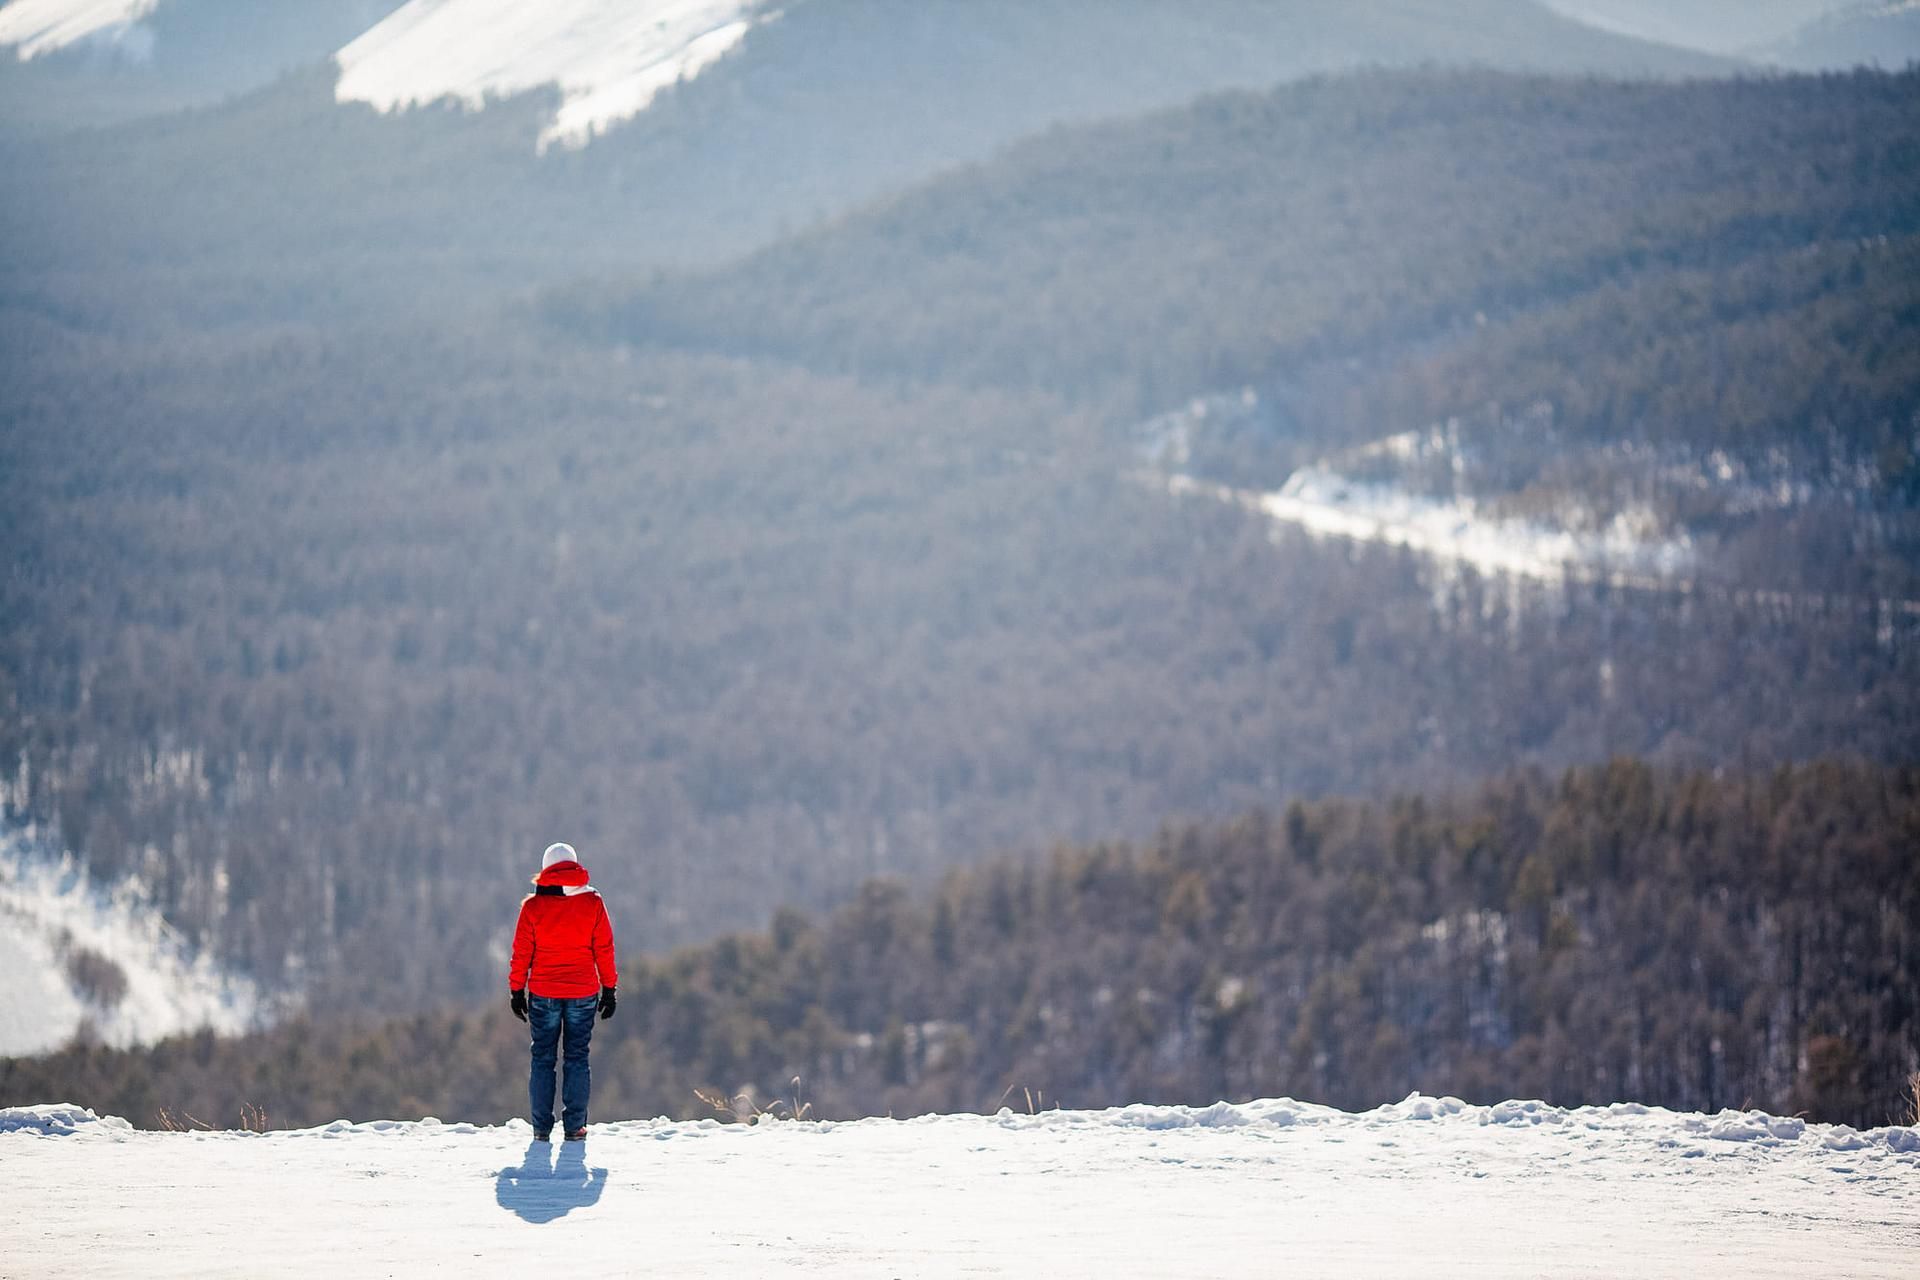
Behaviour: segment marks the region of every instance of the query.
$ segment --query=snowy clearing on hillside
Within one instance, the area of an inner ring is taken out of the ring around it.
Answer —
[[[478,1275],[527,1275],[559,1265],[582,1274],[753,1275],[802,1270],[854,1275],[1210,1276],[1287,1274],[1501,1276],[1910,1276],[1920,1249],[1920,1131],[1895,1127],[1864,1132],[1753,1113],[1682,1114],[1630,1104],[1566,1110],[1527,1101],[1486,1107],[1418,1096],[1359,1115],[1291,1101],[825,1123],[629,1122],[594,1126],[586,1143],[534,1144],[523,1120],[497,1127],[390,1121],[283,1132],[144,1133],[66,1105],[0,1110],[0,1216],[13,1225],[0,1245],[0,1271],[27,1276],[408,1273],[431,1267]]]
[[[1403,547],[1434,559],[1491,573],[1558,583],[1568,576],[1654,586],[1672,584],[1697,565],[1695,549],[1684,531],[1666,533],[1652,513],[1642,508],[1626,508],[1599,522],[1587,510],[1567,510],[1553,522],[1502,515],[1464,492],[1439,495],[1415,491],[1396,472],[1418,465],[1441,465],[1457,478],[1464,466],[1457,426],[1402,432],[1293,471],[1279,490],[1255,492],[1205,480],[1189,473],[1197,435],[1260,412],[1262,399],[1249,387],[1237,392],[1202,397],[1137,427],[1140,456],[1161,475],[1172,494],[1200,496],[1250,509],[1314,535]]]
[[[753,25],[753,0],[542,0],[412,0],[338,52],[337,101],[364,101],[383,111],[454,97],[474,108],[483,105],[487,95],[508,96],[550,84],[559,86],[563,101],[554,122],[541,134],[539,144],[583,145],[597,132],[643,111],[661,90],[694,77],[735,46]]]
[[[252,983],[221,971],[205,956],[196,956],[131,880],[109,889],[98,887],[70,857],[56,858],[34,851],[31,840],[10,835],[0,840],[0,974],[0,1057],[38,1054],[61,1048],[84,1026],[93,1038],[123,1048],[206,1026],[233,1034],[253,1027],[263,1002]]]
[[[1277,521],[1298,526],[1311,534],[1400,546],[1437,559],[1468,565],[1485,574],[1506,574],[1556,583],[1566,576],[1603,576],[1625,582],[1665,580],[1692,565],[1692,552],[1684,540],[1654,539],[1628,521],[1617,521],[1594,533],[1578,533],[1527,521],[1486,518],[1471,500],[1431,498],[1410,494],[1391,485],[1356,482],[1322,466],[1297,471],[1280,491],[1251,494],[1181,476],[1169,477],[1168,485],[1175,494],[1201,494],[1252,508]]]
[[[14,46],[19,57],[24,61],[92,37],[111,38],[126,32],[155,8],[159,0],[13,0],[0,8],[0,46]]]

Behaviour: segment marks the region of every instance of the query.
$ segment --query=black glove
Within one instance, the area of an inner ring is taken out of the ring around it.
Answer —
[[[510,1008],[513,1015],[523,1022],[527,1022],[527,995],[524,989],[510,991]]]
[[[617,1002],[616,991],[615,987],[604,987],[600,993],[598,1004],[598,1012],[601,1020],[610,1019],[614,1014]]]

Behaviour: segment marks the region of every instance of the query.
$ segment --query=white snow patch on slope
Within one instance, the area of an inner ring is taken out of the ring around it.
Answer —
[[[107,1044],[125,1047],[208,1026],[223,1032],[239,1032],[254,1025],[264,1005],[255,984],[222,971],[205,955],[196,955],[154,909],[138,884],[128,881],[109,888],[97,887],[70,857],[52,858],[33,853],[29,841],[11,835],[0,842],[0,996],[0,1056],[24,1056],[51,1051],[67,1043],[83,1025]],[[75,979],[76,964],[89,964],[109,975],[106,996],[85,990]]]
[[[156,7],[159,0],[13,0],[0,9],[0,46],[14,46],[20,59],[31,59],[93,36],[111,37],[126,31]]]
[[[735,46],[755,23],[750,0],[423,0],[412,0],[338,52],[337,101],[364,101],[384,111],[452,97],[476,108],[490,95],[507,96],[551,84],[561,89],[562,105],[538,144],[582,145],[608,126],[643,111],[661,89],[694,77]]]
[[[1249,507],[1314,534],[1403,547],[1440,559],[1469,565],[1482,572],[1558,582],[1570,571],[1630,580],[1667,578],[1690,568],[1695,556],[1685,538],[1652,538],[1641,523],[1621,518],[1594,532],[1574,532],[1529,521],[1489,518],[1469,498],[1442,499],[1411,494],[1393,485],[1357,482],[1321,465],[1296,471],[1280,490],[1262,493],[1235,490],[1182,475],[1168,476],[1167,485],[1175,494],[1196,494]]]
[[[1260,399],[1250,387],[1238,393],[1199,397],[1188,405],[1145,422],[1138,428],[1140,454],[1162,474],[1171,493],[1204,497],[1245,507],[1318,536],[1401,546],[1444,562],[1469,566],[1481,572],[1557,582],[1569,575],[1659,586],[1696,567],[1696,550],[1684,532],[1663,537],[1658,520],[1646,508],[1623,510],[1599,527],[1572,527],[1496,515],[1462,492],[1446,497],[1418,494],[1391,480],[1364,479],[1343,472],[1341,466],[1365,467],[1385,459],[1400,465],[1438,459],[1458,477],[1463,464],[1455,426],[1397,433],[1346,455],[1344,464],[1326,460],[1296,470],[1279,490],[1259,493],[1201,480],[1188,473],[1196,432],[1258,410]]]
[[[140,1132],[67,1103],[0,1110],[0,1269],[34,1275],[339,1275],[343,1239],[387,1274],[459,1269],[474,1275],[525,1275],[551,1268],[556,1248],[581,1274],[760,1275],[805,1270],[847,1275],[1245,1276],[1310,1275],[1907,1277],[1920,1250],[1920,1130],[1855,1130],[1751,1112],[1686,1114],[1630,1103],[1568,1109],[1528,1100],[1481,1107],[1420,1094],[1360,1114],[1289,1100],[844,1122],[647,1121],[594,1125],[586,1143],[534,1143],[524,1120],[490,1128],[436,1121],[348,1123],[271,1134]]]

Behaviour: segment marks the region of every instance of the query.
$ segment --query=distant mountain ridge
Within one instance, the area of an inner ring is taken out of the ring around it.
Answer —
[[[1531,0],[1476,0],[1451,7],[1415,0],[1382,0],[1329,16],[1305,4],[1238,5],[1212,0],[1183,7],[1124,2],[1094,7],[1058,0],[1024,6],[907,4],[858,0],[799,0],[781,7],[764,0],[555,0],[532,6],[513,0],[304,0],[296,4],[237,0],[12,0],[0,5],[0,44],[25,61],[73,53],[165,74],[188,66],[210,81],[200,87],[199,101],[267,80],[294,64],[336,56],[349,74],[342,97],[395,105],[453,95],[477,102],[482,93],[505,95],[548,83],[574,94],[589,89],[601,99],[582,113],[601,125],[643,109],[652,91],[692,77],[758,25],[776,21],[870,37],[910,32],[940,6],[950,11],[934,21],[951,27],[950,53],[961,66],[994,43],[996,29],[1016,35],[1032,19],[1081,28],[1098,47],[1103,27],[1130,25],[1157,36],[1224,23],[1253,38],[1294,33],[1309,46],[1341,30],[1356,32],[1377,58],[1397,63],[1421,43],[1434,58],[1482,57],[1503,65],[1531,43],[1531,65],[1612,63],[1658,73],[1686,65],[1670,50],[1638,49],[1552,16]],[[1057,44],[1061,72],[1098,50]],[[1125,70],[1110,64],[1103,69],[1124,79]],[[1178,38],[1163,50],[1178,56]]]
[[[212,105],[264,87],[297,68],[317,66],[331,58],[335,51],[394,10],[403,0],[10,0],[0,7],[0,131],[45,135],[116,124],[139,118]]]
[[[1545,0],[1551,8],[1567,16],[1603,29],[1669,44],[1743,57],[1770,43],[1787,38],[1797,29],[1847,5],[1851,0]]]
[[[372,30],[345,74],[324,63],[318,35],[363,30],[348,19],[385,10],[392,0],[333,0],[271,28],[313,59],[226,103],[73,135],[74,124],[111,124],[115,113],[205,104],[197,86],[217,84],[254,11],[237,0],[168,0],[144,21],[155,33],[151,67],[109,75],[75,53],[0,66],[0,145],[12,134],[28,152],[10,163],[38,179],[10,196],[29,232],[95,221],[97,210],[126,199],[141,209],[125,255],[144,264],[179,255],[165,247],[173,226],[194,241],[228,217],[234,238],[272,237],[280,227],[328,222],[316,245],[277,245],[274,254],[312,263],[344,242],[382,244],[418,263],[480,244],[492,260],[524,261],[529,236],[551,245],[547,274],[602,274],[610,263],[668,266],[729,257],[1062,123],[1136,114],[1203,95],[1371,64],[1464,63],[1599,75],[1716,75],[1738,64],[1593,31],[1526,0],[1384,0],[1361,8],[1223,0],[1176,6],[1139,0],[807,0],[754,27],[696,77],[664,86],[586,77],[616,99],[653,88],[645,110],[620,124],[597,124],[597,90],[569,99],[570,58],[592,59],[625,28],[589,46],[521,16],[514,27],[561,86],[524,87],[518,51],[496,34],[436,69],[398,65],[434,51],[427,20],[447,10],[403,7]],[[583,151],[536,155],[576,109],[599,133]],[[343,90],[394,105],[445,91],[453,96],[378,115],[361,101],[335,102]],[[461,79],[454,71],[498,64],[505,79]],[[70,264],[84,255],[49,245],[47,253]],[[177,173],[196,175],[188,190],[172,186]],[[326,292],[354,281],[333,271]]]
[[[1385,0],[1334,9],[1312,4],[1209,0],[1177,6],[1129,0],[1029,0],[800,0],[778,8],[751,0],[654,0],[641,7],[612,0],[569,0],[530,11],[510,0],[456,0],[436,6],[414,0],[342,52],[341,96],[392,107],[452,93],[469,101],[549,82],[560,86],[564,102],[547,136],[578,142],[645,109],[658,92],[712,69],[731,92],[763,95],[768,87],[804,93],[799,120],[817,123],[824,88],[885,112],[875,88],[887,91],[923,132],[938,118],[940,97],[970,91],[972,112],[993,120],[1013,110],[1032,117],[1010,132],[1030,132],[1058,119],[1136,111],[1223,87],[1259,87],[1276,80],[1370,63],[1461,62],[1538,69],[1643,74],[1704,73],[1716,68],[1698,55],[1602,33],[1565,21],[1529,0],[1473,0],[1445,5],[1425,0]],[[864,119],[842,108],[837,135]],[[810,85],[789,79],[810,72]]]
[[[1830,12],[1765,48],[1765,55],[1782,65],[1807,70],[1841,66],[1867,65],[1896,70],[1920,60],[1920,5],[1911,0],[1867,0]]]

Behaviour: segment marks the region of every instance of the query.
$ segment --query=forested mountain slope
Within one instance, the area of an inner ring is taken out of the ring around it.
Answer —
[[[706,1115],[696,1092],[810,1102],[817,1117],[1022,1106],[1037,1090],[1043,1105],[1095,1108],[1134,1101],[1204,1103],[1278,1093],[1355,1108],[1417,1090],[1483,1100],[1533,1096],[1564,1105],[1626,1097],[1682,1109],[1758,1108],[1869,1127],[1902,1119],[1920,1014],[1920,775],[1844,762],[1719,779],[1621,761],[1552,779],[1521,772],[1459,796],[1303,805],[1218,826],[1174,826],[1144,845],[1065,849],[1042,861],[1004,861],[952,875],[932,894],[877,881],[825,919],[782,911],[768,931],[625,965],[619,1015],[595,1031],[595,1116]],[[291,1126],[347,1117],[427,1114],[490,1122],[523,1106],[525,1034],[499,1001],[468,1013],[345,1028],[302,1023],[249,1039],[183,1038],[143,1052],[80,1048],[43,1060],[0,1063],[0,1103],[53,1095],[155,1126],[160,1108],[228,1124],[244,1102]]]
[[[1776,587],[1918,597],[1920,469],[1920,79],[1911,73],[1709,84],[1610,86],[1484,75],[1357,76],[1212,99],[1180,111],[1042,140],[725,269],[581,286],[549,298],[560,324],[614,341],[772,357],[869,377],[1047,389],[1093,407],[1119,432],[1194,395],[1254,387],[1269,407],[1263,427],[1231,442],[1200,441],[1215,479],[1276,488],[1294,468],[1339,450],[1452,421],[1481,499],[1524,508],[1650,506],[1650,518],[1714,545],[1716,562]],[[1758,513],[1671,492],[1662,472],[1691,470],[1690,490],[1714,487],[1713,468],[1807,495]],[[1810,549],[1838,538],[1857,542],[1846,561]]]
[[[1142,411],[1330,356],[1390,356],[1401,344],[1565,304],[1609,286],[1694,275],[1707,281],[1778,255],[1920,232],[1919,75],[1623,85],[1491,75],[1359,75],[1207,99],[1183,110],[1046,137],[728,267],[556,294],[556,315],[581,315],[618,340],[784,357],[822,369],[1001,385],[1037,385],[1080,396],[1125,395]],[[1891,269],[1881,288],[1912,288],[1911,274]],[[1721,322],[1753,305],[1734,300],[1710,318]],[[1769,425],[1780,436],[1798,422],[1785,410]],[[1721,428],[1712,415],[1689,426],[1705,436]]]
[[[903,400],[849,383],[707,361],[603,357],[404,334],[379,345],[266,335],[238,354],[59,343],[32,331],[32,375],[9,384],[18,499],[6,506],[6,741],[21,809],[51,820],[103,877],[140,873],[177,920],[267,979],[307,982],[320,1002],[420,1003],[497,985],[496,945],[536,850],[556,834],[574,839],[647,948],[754,921],[783,901],[826,902],[878,870],[922,875],[995,848],[1150,828],[1167,813],[1226,811],[1301,794],[1470,777],[1516,759],[1570,762],[1628,746],[1688,759],[1779,758],[1846,747],[1896,759],[1911,751],[1915,650],[1848,612],[1751,611],[1720,600],[1655,611],[1587,592],[1534,606],[1492,583],[1460,582],[1437,609],[1433,585],[1407,557],[1272,540],[1231,509],[1180,507],[1126,478],[1083,420],[1055,402],[950,392]],[[244,396],[207,400],[208,360]],[[125,403],[141,405],[139,434],[121,427]]]
[[[1305,796],[1455,784],[1518,764],[1568,765],[1625,750],[1676,762],[1766,764],[1848,749],[1887,762],[1914,759],[1920,646],[1872,597],[1911,579],[1911,272],[1915,185],[1912,75],[1664,87],[1413,73],[1329,81],[1056,136],[720,274],[554,295],[543,320],[498,295],[598,254],[509,185],[478,215],[512,231],[477,248],[458,231],[462,165],[440,142],[522,165],[541,104],[337,117],[336,152],[282,154],[250,187],[270,206],[197,199],[206,175],[175,171],[176,203],[110,197],[105,177],[10,187],[0,320],[0,445],[11,486],[0,520],[13,571],[0,580],[0,746],[11,811],[47,821],[104,881],[137,874],[176,923],[248,972],[330,1009],[417,1009],[498,986],[498,944],[538,848],[568,837],[619,901],[632,947],[655,949],[762,922],[778,904],[830,905],[876,872],[923,879],[994,850],[1146,833],[1172,814],[1224,815]],[[1536,420],[1483,402],[1548,396],[1570,437],[1799,446],[1838,464],[1875,450],[1857,499],[1791,511],[1749,546],[1761,575],[1844,571],[1847,596],[1619,592],[1602,583],[1542,595],[1379,548],[1320,543],[1204,501],[1176,502],[1137,479],[1136,418],[1244,378],[1285,411],[1219,470],[1269,478],[1313,454],[1478,406],[1491,438]],[[444,248],[418,223],[330,209],[309,174],[397,123],[423,160],[384,159],[399,202],[449,214]],[[182,119],[114,135],[133,194],[155,180]],[[1688,307],[1712,318],[1723,374],[1661,359],[1661,346],[1698,340]],[[277,132],[240,111],[213,119],[247,155],[271,153]],[[1653,385],[1708,413],[1616,411]],[[336,110],[313,82],[299,112]]]

